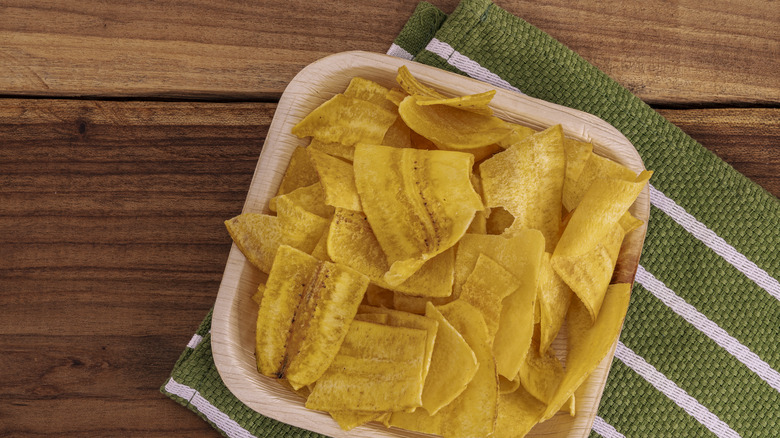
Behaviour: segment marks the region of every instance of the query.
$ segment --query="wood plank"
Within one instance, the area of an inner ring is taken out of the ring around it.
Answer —
[[[658,110],[662,115],[736,169],[776,197],[780,197],[780,123],[780,108],[755,109],[731,108],[722,109],[692,110]]]
[[[9,0],[0,9],[0,94],[55,96],[112,96],[256,99],[276,99],[300,68],[328,54],[350,50],[385,52],[414,9],[417,0],[352,2],[344,0],[322,3],[297,0],[286,2],[257,1],[226,3],[165,0],[147,4],[92,0],[64,4],[51,0],[32,3],[21,0]],[[780,56],[779,10],[772,2],[759,0],[698,2],[693,0],[629,2],[614,0],[602,2],[574,2],[556,0],[544,3],[500,1],[496,3],[552,35],[651,104],[742,103],[767,105],[780,103]],[[432,1],[448,14],[455,8],[458,0]]]

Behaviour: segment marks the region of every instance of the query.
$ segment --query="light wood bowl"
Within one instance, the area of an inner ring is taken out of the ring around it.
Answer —
[[[239,400],[263,415],[286,423],[334,437],[421,437],[429,435],[387,428],[377,423],[371,423],[348,432],[344,431],[325,413],[309,410],[304,407],[304,400],[279,382],[258,374],[254,353],[257,306],[251,299],[259,283],[265,281],[265,275],[252,266],[233,244],[216,301],[211,328],[213,354],[216,366],[225,384]],[[307,114],[332,96],[343,91],[353,77],[360,76],[390,87],[396,86],[394,78],[399,67],[406,64],[416,78],[448,95],[459,95],[483,92],[497,88],[488,84],[428,66],[384,55],[362,52],[346,52],[329,56],[307,66],[291,81],[281,98],[272,122],[247,195],[244,212],[268,213],[268,200],[275,195],[294,149],[307,143],[290,133],[291,128]],[[616,129],[604,121],[592,115],[499,88],[491,104],[498,118],[539,129],[562,123],[566,137],[593,142],[595,152],[625,165],[638,173],[644,169],[643,162],[632,144]],[[535,427],[528,436],[563,437],[586,437],[590,432],[607,378],[617,341],[609,354],[576,393],[577,416],[561,413]],[[634,216],[644,221],[645,225],[629,234],[623,244],[612,283],[633,283],[649,218],[649,191],[645,189],[630,210]],[[565,329],[553,345],[565,349]]]

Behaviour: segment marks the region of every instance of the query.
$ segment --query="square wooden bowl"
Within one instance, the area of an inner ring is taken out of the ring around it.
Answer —
[[[220,375],[226,385],[240,401],[263,415],[286,423],[334,437],[420,437],[429,435],[392,428],[388,429],[377,423],[370,423],[347,432],[342,430],[328,414],[306,409],[302,398],[274,379],[263,376],[257,371],[254,351],[257,306],[251,299],[259,283],[267,277],[250,264],[233,244],[216,301],[211,328],[213,356]],[[375,81],[387,87],[394,87],[397,68],[406,64],[416,78],[448,95],[460,95],[484,92],[497,88],[485,83],[428,66],[385,55],[363,52],[345,52],[326,57],[307,66],[291,81],[281,98],[262,150],[244,205],[244,212],[268,213],[268,200],[275,195],[294,149],[308,143],[290,133],[291,128],[311,111],[336,94],[343,92],[351,79],[358,76]],[[491,105],[497,117],[540,130],[555,124],[562,124],[566,137],[593,142],[594,152],[623,164],[638,173],[644,169],[643,162],[632,144],[614,127],[592,115],[530,97],[516,92],[498,89]],[[528,436],[561,437],[586,437],[590,432],[607,378],[617,341],[609,354],[576,393],[576,417],[561,412],[543,424],[537,425]],[[644,221],[645,225],[627,235],[620,253],[612,283],[632,283],[638,264],[649,216],[649,191],[645,189],[630,210],[634,216]],[[565,355],[565,329],[554,346],[562,347]]]

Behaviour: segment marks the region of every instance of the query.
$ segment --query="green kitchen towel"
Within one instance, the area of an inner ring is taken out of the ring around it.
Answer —
[[[647,168],[656,171],[651,181],[651,219],[625,324],[591,437],[780,437],[780,253],[780,202],[701,146],[613,80],[548,35],[486,0],[465,0],[448,16],[427,2],[420,3],[387,53],[448,70],[596,115],[616,127],[636,146]],[[206,419],[226,437],[305,437],[319,435],[276,422],[254,412],[235,399],[220,380],[211,356],[208,315],[178,362],[161,391]]]

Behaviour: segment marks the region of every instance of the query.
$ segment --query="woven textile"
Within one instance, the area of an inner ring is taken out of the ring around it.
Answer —
[[[591,436],[625,437],[780,437],[780,249],[780,202],[726,164],[603,73],[542,31],[486,0],[465,0],[448,16],[426,2],[420,3],[388,53],[486,81],[500,87],[519,90],[529,95],[594,114],[616,127],[636,146],[647,168],[656,171],[651,182],[651,219],[625,325]],[[176,365],[162,391],[208,420],[226,436],[308,437],[318,435],[269,420],[245,407],[225,387],[214,368],[208,332],[210,314]]]

